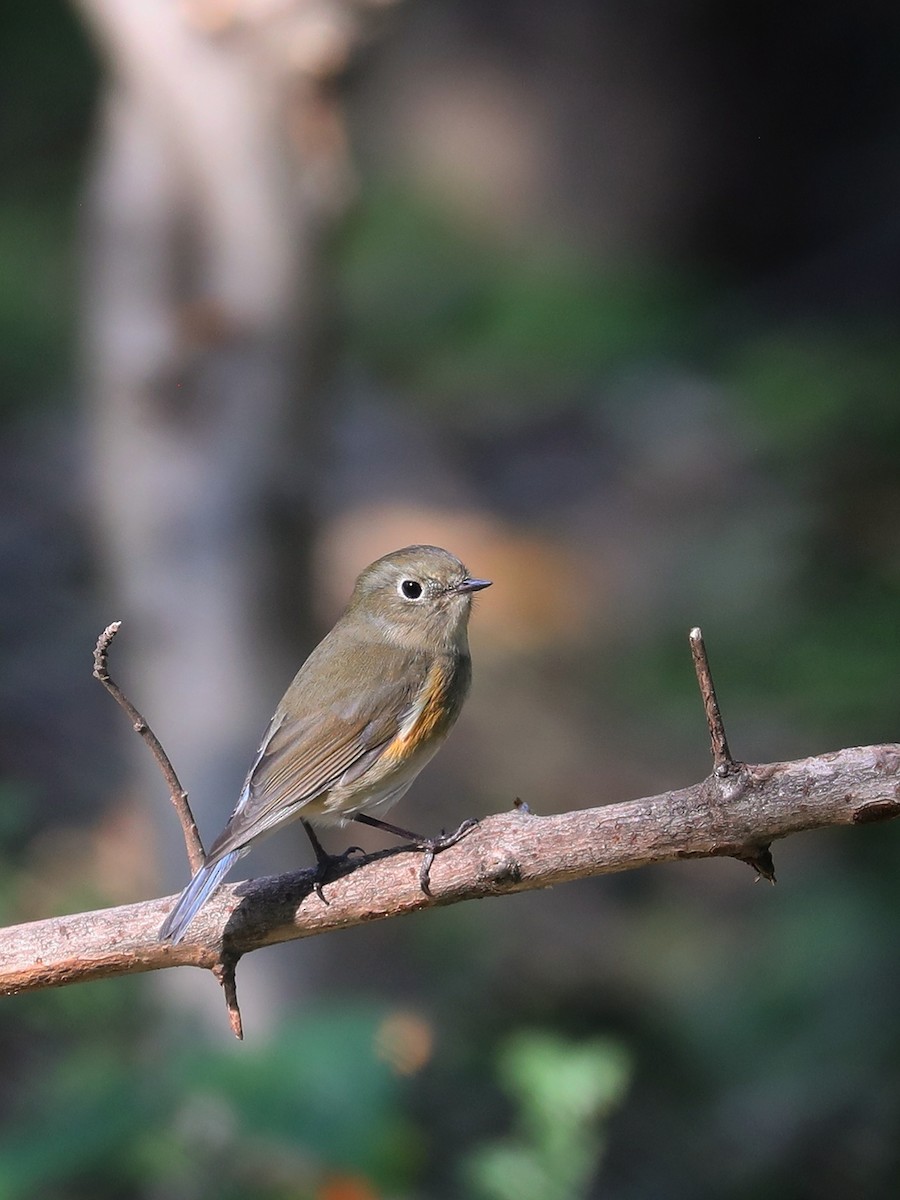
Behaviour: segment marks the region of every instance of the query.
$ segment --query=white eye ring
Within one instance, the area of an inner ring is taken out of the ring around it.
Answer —
[[[398,593],[406,600],[414,602],[420,600],[424,593],[424,588],[420,582],[411,578],[403,578],[398,585]]]

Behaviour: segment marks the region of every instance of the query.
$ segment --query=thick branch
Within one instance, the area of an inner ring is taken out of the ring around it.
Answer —
[[[542,887],[571,880],[685,858],[732,856],[757,864],[773,840],[808,830],[891,819],[900,813],[900,744],[847,749],[795,762],[753,766],[735,764],[737,772],[722,778],[714,774],[696,786],[626,803],[550,816],[537,816],[522,810],[489,817],[456,845],[437,856],[431,871],[431,897],[419,887],[419,852],[393,850],[347,866],[345,873],[325,885],[326,905],[312,891],[313,872],[307,871],[223,887],[192,924],[187,942],[174,946],[157,942],[158,927],[174,901],[170,898],[25,924],[0,931],[0,995],[177,965],[193,965],[221,971],[223,961],[231,966],[222,981],[228,991],[238,957],[261,946],[455,902]]]

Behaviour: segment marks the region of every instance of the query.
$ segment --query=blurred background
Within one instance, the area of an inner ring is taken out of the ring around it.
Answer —
[[[851,6],[524,0],[189,0],[178,6],[83,0],[10,8],[0,49],[0,570],[0,915],[6,924],[178,891],[189,874],[177,821],[143,747],[89,672],[96,634],[121,618],[111,667],[171,753],[208,842],[223,824],[274,704],[370,559],[413,540],[444,544],[494,584],[472,619],[474,691],[452,739],[397,811],[397,820],[428,832],[526,800],[537,813],[614,802],[699,781],[710,765],[686,635],[703,625],[734,754],[756,762],[896,739],[900,658],[900,339],[900,10],[869,0]],[[184,969],[3,1001],[0,1190],[3,1200],[240,1197],[256,1200],[513,1200],[895,1197],[900,1179],[900,956],[896,936],[898,829],[878,826],[800,837],[776,847],[777,889],[733,861],[690,862],[422,915],[255,953],[238,970],[247,1041],[234,1044],[214,980]],[[285,832],[241,865],[252,875],[310,864],[303,833]]]

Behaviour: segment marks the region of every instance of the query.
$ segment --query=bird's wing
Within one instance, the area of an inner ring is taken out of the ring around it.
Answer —
[[[303,815],[303,806],[341,781],[350,782],[368,768],[394,739],[414,706],[425,673],[404,654],[393,661],[381,654],[375,679],[362,661],[357,678],[331,690],[330,701],[316,708],[280,706],[271,722],[228,825],[210,849],[210,859],[244,846],[255,838],[292,819]]]

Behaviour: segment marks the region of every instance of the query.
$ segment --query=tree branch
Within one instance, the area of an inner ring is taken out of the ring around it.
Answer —
[[[233,967],[241,956],[259,947],[456,902],[544,887],[572,880],[688,858],[731,856],[753,862],[777,839],[808,830],[891,819],[900,814],[900,744],[888,744],[843,750],[794,762],[759,765],[738,764],[736,773],[721,779],[714,774],[695,786],[629,802],[544,817],[520,810],[487,818],[456,845],[436,857],[431,873],[431,897],[419,885],[419,853],[402,849],[383,852],[352,864],[325,886],[326,905],[314,894],[312,870],[224,886],[191,924],[190,940],[175,946],[157,941],[157,929],[172,904],[172,897],[16,926],[0,931],[0,995],[179,965],[191,965],[219,971],[234,1023]]]
[[[731,758],[700,629],[690,631],[691,648],[709,730],[714,764],[712,775],[695,786],[631,802],[549,816],[537,816],[518,799],[513,812],[487,818],[433,860],[427,892],[422,887],[420,850],[388,850],[337,868],[323,899],[317,892],[317,871],[305,871],[222,887],[190,924],[190,940],[174,945],[158,941],[159,925],[172,906],[173,897],[0,929],[0,995],[179,965],[193,965],[211,970],[222,986],[231,1028],[239,1039],[243,1030],[236,989],[236,966],[243,954],[273,943],[302,938],[431,907],[514,892],[686,858],[730,856],[750,864],[759,875],[775,882],[771,843],[790,834],[819,828],[888,820],[900,815],[900,744],[848,749],[799,761],[751,766]],[[137,731],[147,740],[169,784],[194,867],[202,850],[185,794],[162,747],[138,711],[109,677],[106,653],[120,624],[114,623],[102,633],[95,651],[95,674],[130,716]]]

